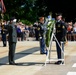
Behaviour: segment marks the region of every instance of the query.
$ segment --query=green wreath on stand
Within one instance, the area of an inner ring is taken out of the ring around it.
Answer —
[[[47,29],[48,29],[46,32],[46,37],[45,41],[46,43],[46,47],[49,47],[49,45],[52,34],[55,22],[55,20],[50,20],[47,25]]]

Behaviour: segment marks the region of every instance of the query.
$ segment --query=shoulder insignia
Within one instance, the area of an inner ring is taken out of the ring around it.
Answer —
[[[37,28],[37,30],[40,30],[40,28]]]
[[[63,29],[66,27],[62,26]]]
[[[57,26],[60,27],[60,24]]]

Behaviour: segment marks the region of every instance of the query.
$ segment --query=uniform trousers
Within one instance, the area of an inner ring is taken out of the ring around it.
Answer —
[[[2,34],[2,36],[3,46],[6,46],[6,34]]]
[[[59,42],[56,41],[56,45],[57,53],[58,59],[61,59],[61,49],[59,45],[59,44],[61,45],[61,43],[62,42],[58,41]],[[58,42],[60,43],[58,44]]]
[[[9,63],[13,63],[14,61],[15,52],[16,46],[16,42],[9,42]]]
[[[42,37],[40,40],[40,53],[45,53],[45,39]]]

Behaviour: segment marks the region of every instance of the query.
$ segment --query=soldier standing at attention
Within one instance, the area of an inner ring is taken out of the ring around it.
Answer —
[[[6,26],[2,21],[1,26],[1,33],[2,37],[3,47],[6,47],[7,45],[7,40],[6,36],[7,34],[7,30]]]
[[[47,51],[45,45],[45,39],[44,35],[45,37],[45,32],[46,30],[44,26],[44,17],[40,17],[39,19],[39,23],[38,27],[37,27],[39,31],[40,41],[40,54],[47,54]]]
[[[62,59],[61,50],[60,45],[61,47],[61,42],[64,42],[65,40],[65,31],[66,33],[65,28],[65,22],[62,21],[62,14],[57,14],[56,17],[56,39],[57,37],[56,46],[58,59]],[[54,63],[59,65],[64,63],[63,62],[62,60],[61,60],[58,60],[58,61]],[[59,42],[60,46],[58,44]],[[57,41],[58,41],[58,42],[57,43]]]
[[[13,16],[10,20],[10,23],[8,25],[8,32],[9,36],[8,37],[9,49],[9,64],[12,65],[16,65],[16,63],[14,61],[15,52],[17,40],[17,28],[15,24],[16,20]]]

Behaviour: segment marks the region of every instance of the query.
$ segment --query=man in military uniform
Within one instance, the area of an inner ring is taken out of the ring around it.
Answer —
[[[3,47],[6,47],[7,43],[7,38],[6,37],[7,33],[7,29],[5,24],[2,22],[1,25],[1,33],[2,37]]]
[[[64,42],[65,41],[65,33],[66,31],[65,31],[65,22],[62,21],[62,14],[60,13],[56,15],[56,38],[57,38],[57,41],[56,41],[57,55],[58,55],[58,59],[62,59],[62,55],[61,55],[61,48],[60,47],[61,46],[61,42]],[[62,60],[59,60],[59,61],[55,62],[55,64],[63,64],[63,61]],[[59,45],[60,44],[60,46]],[[58,41],[58,42],[57,42]],[[58,43],[59,43],[59,44]]]
[[[14,56],[16,47],[17,39],[17,28],[15,24],[15,22],[16,22],[14,17],[13,16],[10,20],[10,22],[8,26],[8,35],[9,33],[8,37],[9,47],[9,64],[12,65],[16,65],[16,63],[14,61]]]
[[[47,51],[45,45],[45,32],[46,30],[44,24],[44,17],[40,17],[39,19],[39,23],[38,27],[40,39],[40,53],[43,54],[47,54]]]

